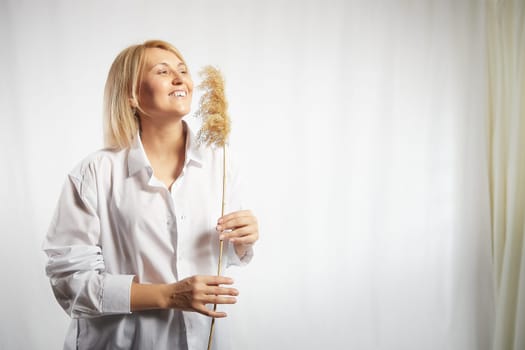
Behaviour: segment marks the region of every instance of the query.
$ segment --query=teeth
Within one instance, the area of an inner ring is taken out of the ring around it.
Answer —
[[[173,96],[180,97],[184,97],[186,96],[186,92],[184,91],[176,91],[170,94]]]

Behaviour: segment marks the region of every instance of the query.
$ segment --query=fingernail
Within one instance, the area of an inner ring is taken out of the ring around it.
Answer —
[[[222,227],[219,225],[217,225],[216,228],[216,230],[220,232],[221,230],[222,232]]]
[[[220,224],[224,221],[223,220],[221,217],[218,221],[219,225]]]
[[[220,240],[224,240],[225,237],[222,233],[219,237]]]

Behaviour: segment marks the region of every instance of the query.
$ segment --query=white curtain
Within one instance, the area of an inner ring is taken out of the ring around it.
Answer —
[[[3,281],[0,291],[0,349],[60,349],[68,320],[54,300],[43,271],[45,260],[39,249],[66,174],[81,158],[101,146],[101,99],[106,74],[115,55],[126,46],[152,37],[172,41],[183,53],[194,73],[205,64],[217,64],[226,76],[233,123],[232,146],[239,155],[261,225],[261,238],[251,265],[231,272],[241,293],[239,303],[230,309],[235,349],[479,350],[492,348],[495,313],[491,247],[491,208],[488,167],[486,6],[483,2],[472,0],[242,1],[48,1],[6,0],[0,3],[1,63],[0,67],[1,139],[1,220],[0,271]],[[193,128],[199,123],[189,116]]]
[[[525,243],[524,237],[525,231],[525,2],[517,0],[493,0],[488,3],[488,25],[490,101],[490,166],[493,249],[497,308],[493,350],[512,349],[525,349]]]

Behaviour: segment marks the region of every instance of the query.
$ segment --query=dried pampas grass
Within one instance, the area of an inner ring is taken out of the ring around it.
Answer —
[[[202,118],[203,124],[199,132],[198,137],[200,141],[208,145],[214,145],[223,147],[226,143],[231,129],[230,120],[227,110],[228,106],[224,90],[224,80],[220,71],[216,68],[212,66],[205,66],[200,73],[204,80],[197,86],[204,91],[199,102],[199,108],[195,116]]]
[[[196,116],[202,118],[203,123],[198,134],[199,141],[209,146],[214,145],[223,148],[222,201],[221,217],[224,216],[226,179],[226,145],[231,128],[229,116],[227,112],[228,105],[226,99],[224,89],[224,80],[219,70],[212,66],[205,66],[200,73],[204,80],[197,86],[205,92],[201,97],[198,110]],[[217,276],[221,276],[224,241],[220,240]],[[208,343],[208,350],[211,350],[215,321],[213,317],[211,324]],[[217,304],[214,304],[213,311],[217,310]]]

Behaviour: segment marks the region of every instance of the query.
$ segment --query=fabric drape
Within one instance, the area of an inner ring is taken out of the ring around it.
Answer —
[[[524,238],[525,226],[525,2],[518,0],[495,0],[488,3],[487,18],[487,28],[489,67],[489,131],[490,183],[493,245],[493,259],[495,275],[496,301],[496,317],[493,350],[525,349],[525,242]]]

